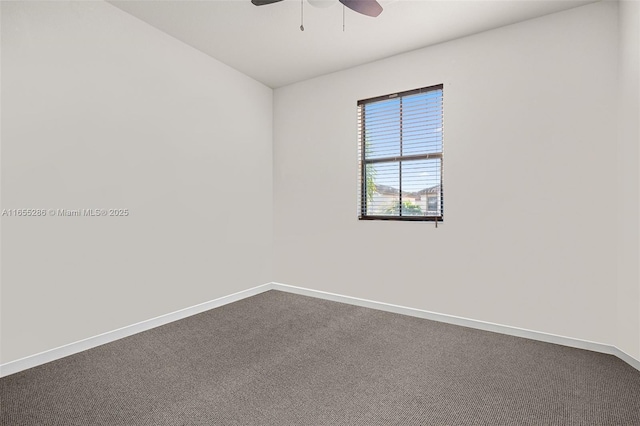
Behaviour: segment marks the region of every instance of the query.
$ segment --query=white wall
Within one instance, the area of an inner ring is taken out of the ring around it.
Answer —
[[[610,207],[617,178],[615,144],[617,85],[617,4],[608,2],[594,4],[524,22],[277,89],[274,94],[274,214],[275,280],[279,282],[615,345],[616,265],[616,218]],[[356,203],[357,183],[356,100],[440,83],[444,84],[445,114],[445,157],[444,161],[445,221],[437,230],[432,223],[357,221]]]
[[[2,2],[2,208],[129,208],[130,217],[86,217],[2,218],[2,363],[265,283],[271,280],[272,196],[272,90],[104,2]]]
[[[619,2],[619,88],[618,121],[619,127],[617,168],[618,172],[617,188],[618,192],[618,271],[617,330],[618,347],[640,360],[640,283],[639,264],[640,254],[638,246],[640,237],[639,216],[639,199],[640,191],[639,180],[640,110],[639,106],[640,94],[640,52],[640,3],[636,1],[623,1]]]

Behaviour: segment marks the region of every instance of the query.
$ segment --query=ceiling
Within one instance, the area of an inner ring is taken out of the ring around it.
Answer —
[[[301,15],[301,0],[285,0],[279,3],[258,7],[251,4],[250,0],[225,0],[127,1],[113,0],[108,2],[119,8],[270,87],[275,88],[412,50],[590,3],[596,0],[493,0],[379,0],[385,9],[378,18],[370,18],[344,8],[345,28],[343,32],[343,6],[336,0],[324,0],[329,7],[317,7],[304,0],[304,32],[300,31]]]

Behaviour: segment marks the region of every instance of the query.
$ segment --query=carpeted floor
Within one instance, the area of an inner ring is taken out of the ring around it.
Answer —
[[[0,425],[129,425],[368,425],[640,425],[640,372],[613,356],[559,346],[276,291],[269,292],[0,379]]]

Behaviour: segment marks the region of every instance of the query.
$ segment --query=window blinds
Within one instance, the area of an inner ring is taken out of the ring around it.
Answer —
[[[443,151],[443,85],[439,85],[365,100],[358,101],[359,179],[358,215],[360,219],[433,220],[441,221],[443,217],[443,189],[442,185]]]

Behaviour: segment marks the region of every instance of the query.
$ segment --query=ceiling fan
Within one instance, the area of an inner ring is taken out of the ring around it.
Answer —
[[[375,0],[339,0],[343,5],[357,12],[367,16],[373,17],[377,17],[383,10],[382,6]],[[284,0],[251,0],[252,4],[258,6],[262,6],[282,1]]]

